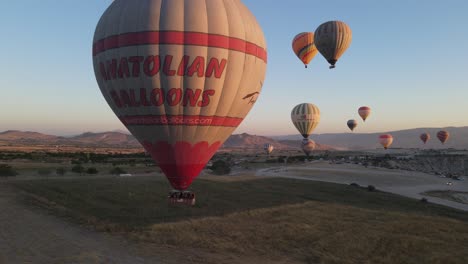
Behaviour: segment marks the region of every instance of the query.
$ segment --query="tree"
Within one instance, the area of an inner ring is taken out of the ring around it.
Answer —
[[[85,169],[82,165],[78,164],[74,166],[73,166],[71,170],[72,172],[81,174],[84,173]]]
[[[62,176],[66,174],[66,169],[64,168],[57,168],[56,170],[56,174]]]
[[[51,174],[53,172],[49,169],[45,168],[42,168],[38,170],[38,174],[41,176],[47,176]]]
[[[218,175],[222,175],[229,174],[231,170],[229,163],[222,160],[218,160],[212,163],[214,164],[208,168],[213,171],[214,174]]]
[[[7,177],[19,175],[18,174],[10,165],[6,164],[0,164],[0,177]]]
[[[91,167],[87,169],[86,172],[88,174],[97,174],[98,172],[98,170],[96,168],[92,167]]]
[[[117,175],[124,174],[128,173],[126,171],[119,167],[114,167],[114,168],[110,170],[110,173],[113,175]]]

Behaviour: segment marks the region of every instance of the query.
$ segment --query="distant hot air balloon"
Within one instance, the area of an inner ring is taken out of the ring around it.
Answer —
[[[304,103],[298,105],[294,107],[291,113],[291,118],[293,123],[300,133],[304,138],[308,138],[318,124],[320,120],[320,111],[318,107],[313,104]]]
[[[393,140],[393,139],[392,135],[389,134],[379,135],[379,140],[380,144],[385,148],[383,149],[386,149],[392,144]]]
[[[318,52],[318,51],[314,44],[314,33],[310,32],[304,32],[295,36],[292,42],[292,47],[294,52],[298,58],[302,61],[305,66],[306,69],[308,67],[307,66],[310,62],[315,56]]]
[[[316,145],[314,141],[309,139],[303,139],[301,145],[301,147],[304,152],[307,156],[309,156],[311,152],[315,149]]]
[[[440,141],[443,144],[449,139],[450,135],[448,131],[442,130],[437,133],[437,137]]]
[[[426,133],[424,133],[420,135],[420,139],[422,140],[425,145],[427,142],[430,138],[430,134]]]
[[[370,107],[364,106],[363,106],[358,109],[358,113],[363,120],[365,122],[369,115],[370,115],[371,111]]]
[[[165,174],[174,189],[180,192],[188,188],[217,150],[243,120],[254,104],[261,90],[266,70],[267,55],[264,35],[254,16],[240,0],[226,1],[196,0],[115,0],[102,16],[95,30],[93,49],[93,61],[96,78],[104,98],[120,120],[145,148]]]
[[[316,30],[314,36],[314,43],[318,50],[329,63],[331,64],[330,69],[334,68],[335,64],[345,51],[347,50],[351,43],[352,39],[352,32],[349,26],[343,22],[339,21],[329,21],[320,25]]]
[[[274,146],[272,144],[268,143],[264,145],[264,150],[268,155],[272,153],[271,152],[274,150]]]
[[[353,131],[355,127],[356,129],[357,125],[357,121],[353,119],[351,120],[349,120],[347,121],[347,125],[351,131]]]

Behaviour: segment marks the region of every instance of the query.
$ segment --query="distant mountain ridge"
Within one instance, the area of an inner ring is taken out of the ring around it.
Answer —
[[[393,134],[394,140],[392,148],[429,148],[438,149],[445,148],[468,149],[468,127],[447,127],[445,128],[419,128],[395,131],[376,133],[336,133],[311,135],[310,138],[316,142],[318,150],[360,150],[382,148],[378,142],[378,135],[385,133]],[[88,146],[98,147],[102,146],[111,147],[142,147],[139,143],[133,136],[126,133],[116,132],[105,132],[97,133],[89,132],[74,136],[68,137],[64,137],[44,134],[36,132],[26,131],[9,130],[9,131],[0,132],[0,145],[5,144],[13,145],[17,144],[46,145],[65,145]],[[300,147],[301,135],[270,136],[272,137],[260,136],[244,133],[232,135],[223,145],[222,148],[262,148],[264,144],[268,143],[273,144],[276,149],[295,149]],[[450,137],[447,143],[442,145],[436,137],[437,132],[443,129],[450,133]],[[431,137],[425,146],[419,138],[421,133],[429,133]]]
[[[138,147],[142,147],[133,136],[118,132],[107,132],[97,133],[87,132],[76,136],[68,137],[63,137],[44,134],[36,132],[26,131],[8,130],[10,131],[0,132],[0,143],[7,143],[11,145],[19,144],[44,145],[67,145],[90,146],[115,146]]]
[[[230,136],[223,145],[222,148],[244,148],[261,149],[266,144],[272,144],[275,149],[300,149],[301,139],[297,140],[275,140],[271,138],[263,136],[252,135],[245,133],[241,134],[235,134]],[[336,148],[331,146],[319,144],[316,144],[316,150],[331,150]]]
[[[46,143],[58,142],[65,139],[66,138],[52,135],[48,135],[36,132],[27,131],[9,130],[0,133],[0,141],[4,141],[13,143],[18,142],[25,143],[48,142]]]
[[[391,148],[425,148],[440,149],[445,148],[468,149],[468,127],[446,127],[442,128],[418,128],[394,131],[388,131],[376,133],[358,133],[354,132],[344,133],[312,134],[310,138],[319,143],[333,145],[334,147],[353,150],[360,150],[380,148],[381,147],[378,141],[378,136],[385,133],[390,133],[394,138]],[[436,135],[439,130],[447,130],[450,134],[450,138],[445,144],[441,144]],[[287,135],[285,136],[272,136],[271,138],[278,140],[296,140],[302,136],[298,135]],[[430,133],[430,140],[424,145],[419,137],[423,133]]]
[[[99,133],[87,132],[79,135],[68,137],[64,137],[42,134],[37,132],[23,131],[15,131],[11,130],[0,133],[0,145],[47,145],[51,146],[62,145],[70,145],[86,147],[130,147],[137,148],[141,147],[138,141],[131,135],[119,132],[103,132]],[[266,137],[247,134],[247,133],[231,135],[221,148],[228,149],[261,149],[265,144],[269,143],[274,145],[275,149],[299,149],[301,140],[276,140]],[[317,144],[317,150],[330,150],[335,148],[325,145]]]

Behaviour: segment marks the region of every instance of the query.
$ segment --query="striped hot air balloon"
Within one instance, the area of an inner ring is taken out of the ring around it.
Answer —
[[[370,107],[364,106],[363,106],[358,109],[358,113],[359,115],[363,120],[365,122],[369,115],[370,115],[371,111]]]
[[[339,21],[329,21],[322,24],[316,29],[314,37],[314,43],[318,50],[323,56],[330,64],[330,69],[334,68],[337,61],[348,48],[350,46],[352,39],[352,32],[349,26],[343,22]]]
[[[420,139],[422,140],[425,145],[427,142],[430,138],[430,134],[426,133],[424,133],[420,135]]]
[[[304,138],[308,138],[318,124],[320,120],[320,111],[318,107],[313,104],[308,103],[304,103],[298,105],[294,107],[291,113],[291,118],[293,123],[297,129]]]
[[[389,134],[384,134],[379,136],[379,140],[380,144],[385,148],[383,149],[387,149],[393,142],[393,136]]]
[[[448,131],[442,130],[437,133],[437,137],[443,145],[444,143],[445,145],[445,142],[449,139],[450,135]]]
[[[357,121],[353,119],[347,121],[347,125],[352,132],[357,126]]]
[[[274,149],[274,146],[272,144],[268,143],[266,144],[264,144],[264,148],[263,148],[267,155],[271,154]]]
[[[306,69],[308,67],[307,66],[310,62],[316,55],[318,51],[314,44],[314,33],[310,32],[302,32],[295,36],[292,42],[292,47],[294,52],[298,58],[302,61],[305,66]]]
[[[304,153],[308,156],[309,156],[316,147],[316,145],[314,141],[310,139],[303,139],[301,145],[301,147]]]
[[[254,104],[261,90],[266,70],[267,55],[264,35],[254,16],[240,0],[221,1],[203,0],[114,0],[102,16],[95,30],[93,49],[93,61],[96,78],[103,96],[115,114],[144,147],[164,172],[174,189],[178,191],[186,190],[222,144],[241,123]]]

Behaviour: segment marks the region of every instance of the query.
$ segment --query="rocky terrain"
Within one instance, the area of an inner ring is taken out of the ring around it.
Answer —
[[[393,157],[381,158],[373,158],[367,162],[367,165],[382,167],[392,169],[397,169],[411,171],[416,171],[456,178],[466,175],[466,165],[468,165],[468,156],[459,154],[444,154],[426,155],[416,155],[413,157],[398,158]]]

